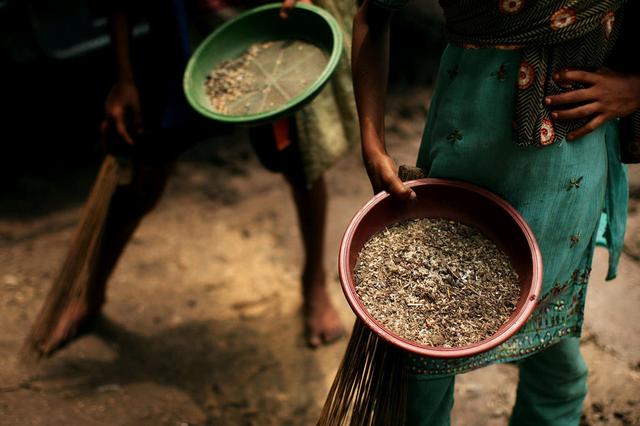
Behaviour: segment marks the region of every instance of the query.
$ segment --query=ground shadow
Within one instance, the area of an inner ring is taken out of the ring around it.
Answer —
[[[124,387],[137,383],[152,383],[181,390],[206,414],[205,424],[312,424],[316,422],[321,400],[318,393],[323,389],[323,379],[314,352],[300,346],[282,351],[279,342],[290,340],[273,332],[290,328],[291,318],[271,318],[266,331],[262,319],[235,321],[195,321],[168,328],[147,336],[132,332],[116,322],[103,318],[96,324],[95,333],[116,348],[116,358],[108,361],[83,358],[65,354],[40,366],[36,375],[31,377],[30,383],[62,382],[65,393],[71,398],[93,393],[98,389],[110,386]],[[172,409],[162,406],[158,413]]]

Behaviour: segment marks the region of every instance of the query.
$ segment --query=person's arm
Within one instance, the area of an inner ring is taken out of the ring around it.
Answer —
[[[116,81],[108,95],[105,104],[105,116],[100,128],[101,132],[105,136],[112,126],[120,137],[128,144],[134,144],[134,139],[129,131],[132,127],[138,134],[142,132],[142,119],[139,92],[134,80],[133,68],[131,62],[130,46],[131,32],[127,8],[119,1],[114,1],[110,21],[111,35],[114,48],[116,67]]]
[[[121,4],[116,1],[110,18],[110,26],[115,55],[117,76],[120,81],[133,81],[133,71],[131,63],[130,50],[131,29],[127,13],[127,9]]]
[[[404,185],[397,175],[397,166],[386,150],[384,135],[384,120],[389,62],[389,44],[390,22],[392,12],[372,4],[370,0],[366,0],[356,13],[353,26],[352,63],[354,90],[360,125],[363,161],[375,193],[384,190],[401,199],[413,199],[417,196],[411,189]]]

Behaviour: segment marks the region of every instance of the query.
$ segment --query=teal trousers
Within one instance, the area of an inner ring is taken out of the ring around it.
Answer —
[[[579,426],[584,399],[586,395],[588,370],[580,351],[580,343],[578,338],[567,338],[548,348],[518,362],[519,372],[519,379],[516,402],[511,417],[510,426]],[[435,378],[423,375],[410,376],[409,382],[407,408],[407,426],[450,426],[450,413],[453,406],[455,376]]]

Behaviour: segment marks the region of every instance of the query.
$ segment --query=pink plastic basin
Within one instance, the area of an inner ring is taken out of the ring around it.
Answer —
[[[371,330],[391,344],[418,355],[439,358],[451,358],[468,357],[490,350],[510,338],[527,321],[535,306],[542,287],[543,269],[541,253],[533,233],[523,217],[503,199],[487,190],[468,183],[450,180],[429,178],[406,182],[417,194],[417,201],[403,202],[394,199],[385,192],[377,194],[356,213],[347,228],[341,242],[339,256],[339,275],[343,291],[353,311]],[[353,273],[360,251],[369,238],[389,225],[405,220],[418,218],[442,218],[456,221],[479,229],[508,255],[519,276],[520,284],[520,298],[515,310],[507,322],[488,338],[480,342],[463,347],[449,348],[428,346],[407,340],[388,330],[368,313],[356,293]]]

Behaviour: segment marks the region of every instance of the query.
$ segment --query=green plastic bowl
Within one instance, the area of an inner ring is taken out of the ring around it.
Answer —
[[[272,3],[252,9],[227,22],[214,31],[201,43],[190,59],[185,72],[183,82],[185,94],[191,106],[199,113],[214,120],[227,123],[245,125],[255,125],[273,121],[291,114],[312,100],[322,89],[329,79],[339,62],[343,49],[342,33],[336,20],[327,12],[321,8],[306,4],[297,4],[286,19],[282,19],[279,15],[282,3]],[[312,43],[324,50],[329,58],[327,65],[317,79],[300,94],[279,107],[260,113],[248,115],[227,115],[216,112],[210,107],[205,88],[206,76],[222,61],[238,57],[253,44],[280,40],[300,40]]]

